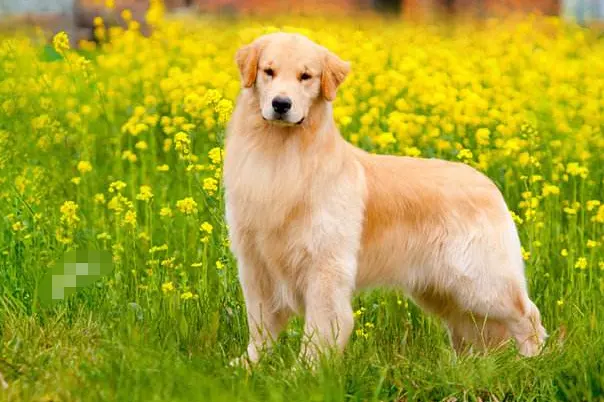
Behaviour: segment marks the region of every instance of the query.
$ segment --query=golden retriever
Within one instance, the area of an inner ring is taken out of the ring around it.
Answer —
[[[327,348],[343,349],[354,327],[351,298],[356,289],[392,284],[403,289],[422,308],[441,317],[446,323],[453,348],[459,352],[472,346],[482,349],[496,346],[513,337],[522,355],[531,356],[539,352],[546,336],[537,307],[528,297],[519,237],[503,196],[491,180],[467,165],[442,160],[372,155],[351,145],[342,138],[332,116],[332,104],[338,87],[349,73],[349,64],[302,35],[275,32],[261,37],[238,51],[235,59],[241,72],[242,89],[227,132],[224,173],[226,216],[246,304],[250,335],[246,358],[253,364],[277,337],[292,313],[305,313],[305,346],[302,357],[313,359]]]

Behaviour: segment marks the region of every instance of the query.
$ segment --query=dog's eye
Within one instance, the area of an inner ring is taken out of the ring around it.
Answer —
[[[274,72],[273,69],[267,68],[269,69],[265,69],[264,71],[267,76],[272,77],[274,76]]]
[[[308,80],[312,78],[310,74],[306,73],[304,73],[300,76],[300,80],[303,81]]]

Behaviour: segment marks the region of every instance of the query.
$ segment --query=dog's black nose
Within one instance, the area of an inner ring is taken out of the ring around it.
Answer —
[[[281,96],[276,96],[272,101],[272,105],[275,112],[279,114],[283,114],[290,110],[292,105],[292,102],[290,98]]]

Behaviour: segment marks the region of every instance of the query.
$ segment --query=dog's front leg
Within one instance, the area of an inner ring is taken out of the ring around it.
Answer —
[[[309,275],[305,299],[305,341],[302,346],[301,357],[305,360],[315,363],[321,353],[335,349],[342,351],[346,345],[353,328],[353,314],[351,303],[353,284],[349,270],[336,264],[329,264],[321,267]]]
[[[247,349],[247,359],[251,363],[257,363],[263,351],[270,349],[272,343],[276,340],[291,314],[289,310],[275,304],[274,295],[274,285],[263,264],[252,259],[239,259],[240,280],[246,305],[249,331],[249,343]]]

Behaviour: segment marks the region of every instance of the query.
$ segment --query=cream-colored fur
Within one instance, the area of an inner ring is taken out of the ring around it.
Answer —
[[[350,145],[341,137],[332,117],[332,101],[350,66],[324,48],[297,34],[269,34],[242,48],[236,56],[244,85],[228,129],[224,173],[228,221],[233,251],[238,261],[240,277],[247,308],[251,339],[247,351],[250,361],[257,361],[263,348],[268,348],[293,313],[305,313],[305,331],[310,347],[303,351],[312,359],[322,349],[333,345],[343,350],[353,328],[352,295],[357,289],[382,285],[402,287],[417,304],[445,320],[453,345],[458,352],[471,345],[478,348],[494,347],[513,337],[522,355],[537,355],[546,336],[538,310],[528,296],[518,235],[501,193],[488,178],[466,165],[441,160],[371,155]],[[277,95],[292,99],[291,113],[278,120],[270,113],[270,101]]]

